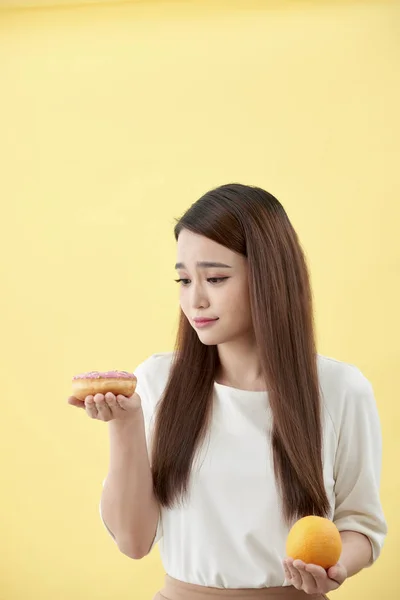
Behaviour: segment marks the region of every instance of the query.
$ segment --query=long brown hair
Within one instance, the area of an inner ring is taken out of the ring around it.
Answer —
[[[202,235],[248,258],[250,306],[257,345],[273,417],[272,446],[275,477],[282,501],[282,513],[286,522],[311,514],[326,516],[330,508],[323,480],[321,408],[311,291],[306,260],[296,233],[283,207],[273,195],[259,188],[231,183],[210,191],[193,204],[177,222],[174,231],[176,241],[183,228]],[[162,506],[169,507],[183,500],[189,488],[190,473],[196,453],[207,432],[212,412],[213,386],[219,362],[217,346],[203,344],[181,310],[179,325],[169,380],[157,409],[152,450],[152,465],[155,495]]]

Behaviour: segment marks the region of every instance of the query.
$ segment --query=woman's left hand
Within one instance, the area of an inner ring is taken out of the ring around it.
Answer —
[[[294,560],[291,558],[285,558],[283,564],[287,581],[297,589],[302,590],[308,594],[325,594],[337,589],[343,584],[347,577],[347,572],[345,567],[339,563],[327,570],[319,566],[312,564],[307,564],[300,560]]]

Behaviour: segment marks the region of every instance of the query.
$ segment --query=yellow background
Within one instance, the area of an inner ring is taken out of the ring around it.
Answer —
[[[382,556],[374,567],[351,579],[333,596],[339,600],[399,597],[398,564],[400,526],[398,461],[400,456],[398,391],[400,282],[399,203],[400,10],[398,2],[249,2],[152,2],[46,9],[0,10],[0,52],[1,346],[2,416],[0,423],[2,489],[0,511],[1,549],[0,600],[150,600],[163,583],[158,549],[140,562],[120,554],[99,521],[98,504],[108,464],[107,427],[66,404],[72,375],[83,370],[116,368],[131,370],[151,353],[172,350],[178,315],[178,298],[173,269],[175,255],[174,220],[208,188],[235,180],[265,187],[283,202],[305,246],[311,269],[320,352],[358,365],[373,383],[381,417],[384,443],[382,498],[390,532]]]

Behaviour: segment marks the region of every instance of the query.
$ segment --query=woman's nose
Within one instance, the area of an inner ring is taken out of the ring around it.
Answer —
[[[194,285],[193,284],[192,293],[192,306],[196,309],[200,307],[208,307],[209,305],[209,300],[207,295],[204,289],[199,284],[198,286]]]

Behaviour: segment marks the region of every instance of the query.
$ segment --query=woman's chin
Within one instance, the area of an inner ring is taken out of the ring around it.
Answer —
[[[200,335],[198,336],[201,343],[205,345],[218,345],[220,342],[217,340],[212,339],[211,336],[204,336]]]
[[[215,345],[221,343],[221,336],[214,333],[210,331],[205,331],[197,330],[196,328],[196,332],[200,341],[204,344],[207,345]]]

